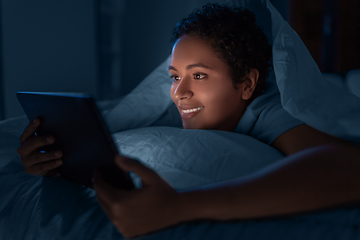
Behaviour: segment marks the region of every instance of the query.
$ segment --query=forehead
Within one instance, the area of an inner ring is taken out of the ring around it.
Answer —
[[[208,66],[212,68],[216,68],[216,66],[222,66],[227,65],[217,54],[211,45],[205,41],[195,36],[189,35],[182,35],[174,45],[172,51],[171,65],[192,64],[197,63],[201,63]]]
[[[210,51],[214,52],[210,44],[196,36],[192,35],[188,35],[184,34],[177,40],[173,47],[172,51],[174,52],[176,48],[177,49],[191,49],[195,50],[195,49],[200,47],[203,50]]]

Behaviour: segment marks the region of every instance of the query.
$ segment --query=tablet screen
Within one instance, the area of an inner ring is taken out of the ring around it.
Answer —
[[[25,113],[30,121],[37,117],[40,118],[41,124],[35,132],[39,135],[45,135],[50,134],[55,137],[55,143],[41,150],[47,151],[52,150],[62,150],[64,163],[55,170],[62,176],[69,180],[83,185],[88,187],[92,187],[92,177],[95,169],[99,169],[105,180],[115,187],[123,189],[131,189],[134,187],[128,174],[119,169],[114,162],[114,157],[118,152],[100,112],[91,96],[86,94],[60,93],[17,92],[17,97]]]

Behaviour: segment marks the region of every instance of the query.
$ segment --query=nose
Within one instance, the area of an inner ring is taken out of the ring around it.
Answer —
[[[184,77],[180,79],[178,84],[174,92],[174,95],[176,99],[180,100],[184,99],[188,99],[192,97],[193,96],[193,92],[191,89],[191,82],[189,78],[185,77]]]

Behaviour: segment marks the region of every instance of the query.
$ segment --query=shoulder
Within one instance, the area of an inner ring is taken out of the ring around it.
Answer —
[[[355,145],[345,140],[339,138],[320,131],[312,127],[305,124],[302,124],[287,131],[280,135],[271,145],[272,146],[282,152],[286,155],[291,155],[298,152],[311,148],[324,145],[328,145],[348,147],[353,147],[357,148]]]
[[[274,95],[267,95],[261,96],[256,99],[249,105],[235,130],[236,132],[248,135],[253,137],[261,141],[270,145],[281,135],[291,129],[304,123],[297,119],[292,116],[283,108],[281,103],[279,93]]]

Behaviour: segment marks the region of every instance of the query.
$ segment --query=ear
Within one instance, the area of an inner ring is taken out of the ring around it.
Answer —
[[[257,85],[259,76],[259,71],[256,69],[251,69],[249,73],[244,77],[242,82],[238,84],[237,83],[237,88],[238,88],[242,90],[242,99],[244,100],[248,100],[251,98],[254,91]]]

